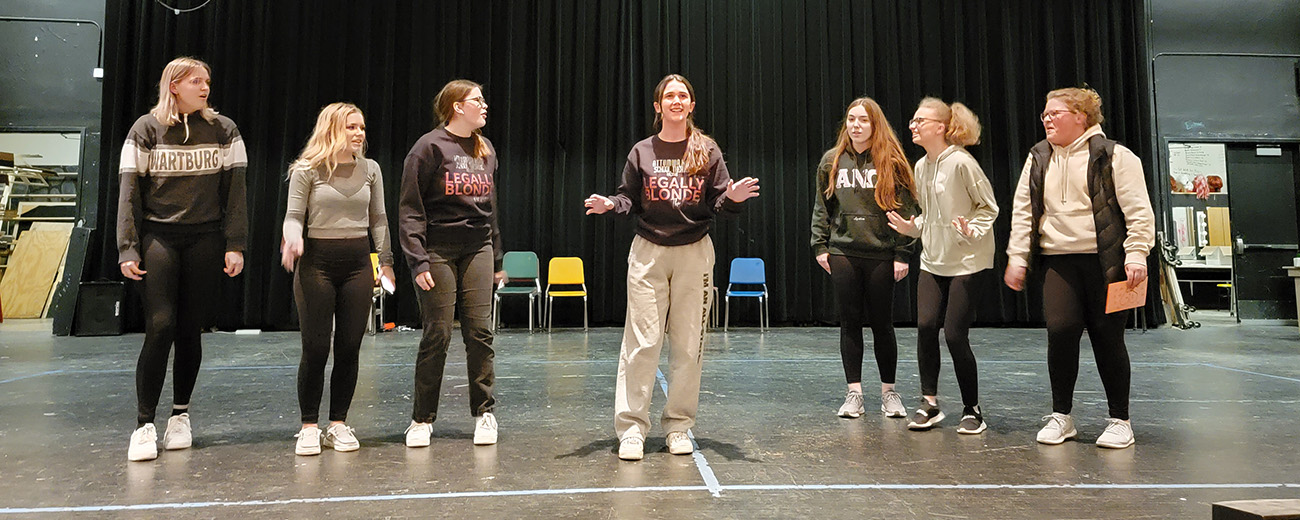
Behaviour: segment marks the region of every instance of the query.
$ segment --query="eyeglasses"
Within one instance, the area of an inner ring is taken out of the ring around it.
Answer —
[[[485,98],[481,96],[462,100],[462,102],[472,102],[482,108],[486,107],[487,105]]]
[[[1075,113],[1075,111],[1058,109],[1059,110],[1047,111],[1043,112],[1040,116],[1040,120],[1045,123],[1052,121],[1066,114]]]
[[[943,121],[935,119],[922,117],[915,117],[909,120],[909,126],[919,126],[926,122],[930,122],[943,123]]]

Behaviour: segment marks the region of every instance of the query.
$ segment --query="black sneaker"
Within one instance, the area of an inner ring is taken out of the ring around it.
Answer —
[[[923,430],[931,428],[939,423],[945,416],[937,405],[932,405],[924,399],[922,399],[922,404],[913,415],[911,420],[908,425],[909,429],[918,430]]]
[[[958,433],[965,434],[977,434],[981,433],[987,429],[987,425],[984,421],[978,406],[972,407],[964,407],[962,419],[957,429]]]

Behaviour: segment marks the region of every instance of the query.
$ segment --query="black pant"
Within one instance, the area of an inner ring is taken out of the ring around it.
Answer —
[[[303,351],[298,372],[298,396],[303,423],[317,423],[324,384],[324,372],[333,344],[334,366],[331,375],[329,421],[345,421],[356,387],[360,347],[370,313],[374,283],[373,269],[369,258],[370,242],[368,237],[348,239],[306,239],[303,257],[298,262],[294,280],[294,295],[297,306]]]
[[[142,255],[141,268],[147,271],[143,278],[143,303],[145,310],[145,340],[137,363],[136,384],[138,407],[137,425],[153,423],[166,376],[168,358],[174,344],[173,374],[174,404],[181,406],[189,405],[202,359],[201,332],[210,317],[210,303],[217,293],[223,261],[224,239],[220,231],[196,233],[177,231],[151,231],[146,229],[141,241]]]
[[[869,322],[873,336],[873,348],[882,383],[893,384],[895,380],[897,357],[897,346],[892,316],[894,280],[892,260],[877,260],[831,254],[828,258],[840,313],[840,349],[847,383],[861,383],[864,350],[863,335],[863,322]]]
[[[416,361],[412,420],[425,423],[433,422],[436,418],[445,363],[452,332],[454,312],[459,302],[461,333],[466,348],[471,414],[476,417],[493,410],[494,359],[491,303],[493,291],[494,254],[491,242],[467,244],[432,244],[429,249],[431,275],[436,285],[431,290],[425,291],[416,286],[423,330]]]
[[[917,353],[921,383],[921,394],[927,396],[936,396],[938,391],[938,379],[940,371],[939,332],[941,325],[954,366],[964,405],[970,407],[978,406],[977,364],[969,340],[969,329],[974,316],[974,278],[979,273],[952,277],[939,276],[922,270],[920,274],[917,294],[918,312]]]
[[[1086,327],[1107,398],[1111,418],[1129,420],[1130,362],[1124,339],[1125,312],[1104,313],[1107,287],[1097,254],[1076,254],[1072,255],[1044,255],[1042,263],[1045,271],[1044,286],[1044,309],[1048,334],[1048,367],[1052,388],[1053,412],[1069,414],[1072,407],[1072,397],[1078,373],[1081,334]]]

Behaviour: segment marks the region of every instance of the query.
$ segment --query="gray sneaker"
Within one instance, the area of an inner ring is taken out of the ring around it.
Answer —
[[[1130,422],[1114,418],[1107,418],[1108,425],[1095,442],[1100,447],[1119,449],[1131,447],[1135,442],[1133,433]]]
[[[862,416],[865,412],[864,400],[861,392],[851,390],[847,392],[844,403],[838,410],[837,415],[844,418],[856,418]]]
[[[1037,442],[1052,445],[1058,445],[1071,438],[1077,437],[1077,432],[1073,424],[1073,420],[1068,414],[1053,413],[1041,419],[1047,423],[1037,435]]]
[[[900,394],[893,390],[882,393],[881,399],[881,411],[886,417],[901,418],[906,416],[906,410],[903,404]]]

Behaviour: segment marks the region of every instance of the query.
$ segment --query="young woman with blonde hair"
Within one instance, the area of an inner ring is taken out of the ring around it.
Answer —
[[[217,114],[208,104],[210,89],[210,67],[197,59],[182,57],[171,61],[164,69],[158,85],[158,104],[147,114],[140,117],[129,131],[121,154],[117,236],[120,269],[124,277],[142,282],[142,299],[145,309],[145,338],[136,370],[137,427],[131,438],[127,459],[135,462],[157,458],[157,434],[154,422],[173,344],[173,407],[163,439],[164,448],[171,450],[190,448],[192,440],[189,406],[202,358],[201,331],[210,319],[210,301],[218,290],[219,272],[234,278],[242,271],[247,229],[245,190],[246,151],[236,124],[228,118]]]
[[[812,219],[812,246],[817,263],[832,276],[840,317],[840,348],[847,386],[845,402],[837,412],[840,417],[855,418],[865,413],[861,376],[864,351],[863,324],[869,322],[873,335],[873,347],[881,382],[881,412],[888,417],[902,417],[907,413],[895,386],[897,347],[892,314],[894,285],[907,275],[914,246],[912,241],[887,226],[885,212],[894,211],[910,216],[918,213],[910,167],[897,138],[876,101],[864,96],[850,103],[834,146],[825,152],[816,170],[816,197]]]
[[[375,280],[369,256],[372,249],[380,255],[381,275],[391,284],[394,278],[381,170],[375,161],[365,158],[366,126],[362,110],[349,103],[332,103],[321,110],[310,138],[297,160],[290,166],[287,210],[283,225],[282,265],[294,274],[294,289],[303,347],[298,373],[298,391],[302,425],[294,451],[299,455],[315,455],[321,452],[322,436],[318,423],[325,368],[333,348],[334,364],[330,387],[329,427],[324,434],[323,444],[341,452],[356,451],[360,446],[353,429],[345,424],[357,380],[360,345],[367,325]]]
[[[918,313],[917,353],[921,383],[922,404],[909,423],[910,429],[921,430],[936,426],[945,416],[936,402],[939,371],[939,330],[941,325],[952,358],[964,405],[958,433],[977,434],[987,429],[979,406],[976,362],[968,337],[975,310],[977,274],[993,267],[994,249],[992,226],[998,212],[991,186],[978,163],[963,147],[978,144],[981,130],[979,120],[969,108],[960,103],[948,104],[937,98],[928,97],[922,100],[909,123],[912,141],[924,148],[926,155],[915,163],[914,172],[922,215],[907,220],[895,212],[888,212],[890,226],[901,233],[920,238],[922,243],[917,301]]]
[[[619,440],[619,457],[624,460],[643,459],[644,441],[650,427],[649,408],[665,334],[669,340],[668,398],[661,420],[670,454],[691,454],[695,447],[687,432],[694,425],[698,406],[705,328],[714,261],[714,247],[708,232],[718,213],[739,213],[740,203],[758,195],[758,179],[747,177],[733,183],[717,143],[694,124],[693,117],[697,97],[690,83],[681,75],[671,74],[660,80],[654,91],[655,122],[661,126],[658,133],[637,143],[629,153],[616,194],[607,197],[594,193],[583,202],[589,214],[615,213],[635,216],[636,227],[629,257],[627,284],[627,314],[616,379],[615,430]]]
[[[405,159],[399,208],[400,241],[416,284],[423,330],[415,367],[412,422],[406,431],[407,447],[429,447],[456,309],[459,305],[459,323],[466,350],[471,413],[475,418],[474,445],[496,444],[498,431],[494,410],[493,386],[495,377],[491,305],[494,283],[504,279],[502,246],[498,225],[496,187],[497,155],[489,140],[480,134],[486,122],[488,106],[479,84],[466,80],[454,80],[445,85],[434,100],[434,111],[441,124],[417,140]]]

